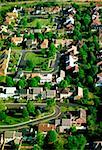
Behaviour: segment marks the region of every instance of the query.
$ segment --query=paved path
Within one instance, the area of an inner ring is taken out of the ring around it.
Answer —
[[[47,120],[51,120],[57,118],[61,113],[59,106],[56,105],[55,111],[51,114],[43,117],[42,118],[34,119],[21,123],[13,125],[0,125],[0,131],[15,130],[29,127],[29,125],[36,125],[43,122]],[[16,108],[21,106],[25,106],[27,104],[23,103],[25,104],[22,103],[21,105],[17,103],[18,104],[12,104],[14,103],[10,104],[5,104],[10,107],[11,106],[13,105],[13,107],[17,107]],[[39,103],[34,104],[37,106],[46,106],[46,103],[40,103],[42,104]]]

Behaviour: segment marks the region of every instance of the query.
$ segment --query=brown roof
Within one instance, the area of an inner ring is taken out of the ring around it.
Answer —
[[[51,130],[55,130],[56,129],[55,125],[51,124],[39,124],[38,126],[38,130],[42,132],[47,132]]]
[[[16,19],[18,17],[18,13],[14,12],[9,12],[8,11],[7,16],[12,18],[12,17]]]
[[[41,45],[41,48],[48,48],[48,39],[44,39],[44,40]]]
[[[15,36],[11,38],[11,41],[16,44],[17,43],[21,43],[23,41],[23,37],[16,37],[16,34]]]

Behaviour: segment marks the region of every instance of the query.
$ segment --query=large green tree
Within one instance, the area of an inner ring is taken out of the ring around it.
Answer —
[[[50,130],[49,132],[48,130],[47,137],[48,144],[52,144],[56,142],[57,140],[57,134],[55,130]]]
[[[27,109],[30,114],[34,114],[35,112],[35,107],[33,102],[32,101],[28,101],[27,104]]]
[[[72,135],[68,137],[68,141],[66,149],[71,150],[84,150],[86,142],[86,138],[82,135]]]

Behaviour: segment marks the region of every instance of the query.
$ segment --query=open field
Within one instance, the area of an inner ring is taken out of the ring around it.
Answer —
[[[25,55],[24,60],[28,61],[26,60],[32,61],[33,65],[35,66],[40,65],[48,59],[46,58],[40,57],[42,56],[31,52],[27,52]]]

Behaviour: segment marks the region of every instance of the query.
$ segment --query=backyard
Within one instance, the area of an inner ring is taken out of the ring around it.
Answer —
[[[51,25],[49,26],[53,25],[53,22],[50,21],[50,19],[37,18],[33,19],[34,20],[27,24],[28,27],[36,27],[39,23],[41,27],[43,26],[47,26]]]
[[[26,66],[26,70],[29,70],[27,69],[31,70],[35,67],[36,68],[41,68],[46,70],[48,66],[48,63],[49,59],[48,58],[44,58],[41,54],[36,54],[32,52],[27,52],[26,54],[25,52],[24,60],[25,64],[26,62],[28,66]]]

